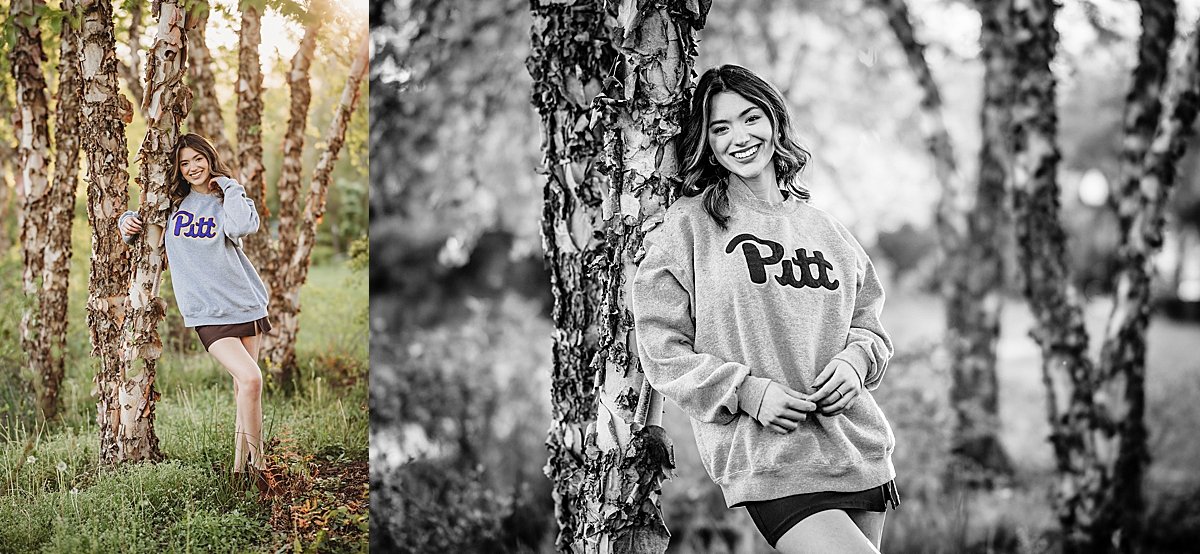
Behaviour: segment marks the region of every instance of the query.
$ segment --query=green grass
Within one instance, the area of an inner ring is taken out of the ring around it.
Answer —
[[[77,218],[74,232],[66,379],[60,396],[63,408],[60,419],[47,423],[33,416],[27,375],[9,372],[0,381],[0,547],[0,552],[273,552],[289,548],[294,551],[365,552],[366,480],[352,482],[338,471],[367,461],[368,427],[366,382],[368,353],[366,272],[339,262],[313,268],[301,294],[302,312],[297,348],[301,366],[299,391],[290,397],[269,389],[264,396],[264,431],[272,445],[268,460],[289,487],[288,494],[266,498],[234,489],[226,472],[232,460],[234,405],[231,378],[203,350],[166,351],[159,363],[156,384],[162,396],[156,407],[156,430],[166,462],[109,469],[99,467],[92,381],[98,362],[91,357],[85,312],[89,238],[87,225]],[[21,307],[19,254],[13,249],[0,254],[0,361],[6,367],[24,367],[17,332]],[[196,342],[190,330],[184,339]]]

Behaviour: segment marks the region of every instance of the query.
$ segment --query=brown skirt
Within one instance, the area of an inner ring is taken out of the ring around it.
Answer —
[[[222,338],[231,337],[245,337],[268,333],[272,328],[266,316],[258,320],[242,323],[198,326],[194,328],[207,352],[214,342]]]

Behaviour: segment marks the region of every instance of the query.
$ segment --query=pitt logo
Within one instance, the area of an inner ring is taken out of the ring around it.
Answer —
[[[795,288],[825,288],[832,291],[839,287],[840,282],[835,279],[830,281],[828,270],[834,270],[833,264],[825,259],[822,252],[814,250],[812,256],[808,255],[806,249],[795,250],[795,256],[790,259],[784,259],[785,252],[782,245],[773,241],[761,239],[750,234],[744,233],[732,238],[726,249],[726,253],[730,255],[740,243],[745,258],[751,282],[757,284],[763,284],[767,282],[766,266],[781,264],[781,274],[773,278],[778,284]],[[768,247],[771,253],[764,258],[756,243]],[[813,265],[816,269],[816,277],[812,270]],[[800,272],[797,280],[795,270]]]
[[[177,212],[174,218],[173,233],[176,238],[180,236],[194,238],[213,238],[217,236],[216,231],[216,223],[214,217],[205,217],[195,218],[194,214],[182,210]]]

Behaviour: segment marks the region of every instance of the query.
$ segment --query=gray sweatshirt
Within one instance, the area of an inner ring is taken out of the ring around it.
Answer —
[[[176,301],[187,327],[243,323],[259,320],[267,315],[268,296],[263,282],[241,248],[240,238],[258,230],[260,221],[252,200],[247,197],[243,186],[230,178],[216,177],[224,195],[223,201],[214,195],[191,192],[169,216],[165,231],[165,244]],[[137,213],[131,211],[122,215],[121,221]],[[132,243],[134,236],[124,236],[126,243]]]
[[[650,384],[689,415],[706,472],[722,489],[728,506],[820,491],[854,492],[880,486],[896,476],[890,457],[896,442],[890,426],[870,392],[878,387],[894,347],[879,321],[885,294],[867,254],[846,228],[826,213],[792,197],[774,205],[756,198],[743,183],[730,185],[729,230],[721,230],[704,211],[701,197],[681,198],[668,209],[663,223],[644,238],[645,254],[635,276],[632,301],[639,358]],[[834,358],[844,360],[858,372],[866,389],[843,414],[830,417],[813,412],[796,430],[781,436],[753,419],[772,380],[809,395],[817,374]]]

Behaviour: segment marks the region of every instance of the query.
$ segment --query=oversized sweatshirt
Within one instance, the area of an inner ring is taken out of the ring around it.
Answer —
[[[267,291],[260,277],[241,248],[241,238],[258,230],[260,221],[252,200],[247,197],[244,187],[231,178],[217,177],[217,181],[223,192],[223,199],[211,194],[189,193],[170,215],[165,228],[165,244],[176,302],[187,327],[243,323],[261,319],[267,315]],[[126,211],[121,220],[136,214]],[[131,242],[133,237],[128,235],[125,242]]]
[[[722,230],[704,210],[701,197],[681,198],[668,209],[662,223],[644,237],[645,256],[637,269],[632,292],[637,348],[643,368],[652,386],[689,414],[705,470],[723,492],[728,506],[820,491],[856,492],[878,486],[896,477],[891,458],[896,438],[870,391],[877,389],[894,348],[879,319],[885,295],[868,255],[845,227],[828,214],[792,196],[775,205],[756,198],[743,183],[731,184],[728,230]],[[834,417],[813,412],[789,434],[777,434],[754,420],[769,383],[776,382],[808,395],[816,377],[835,357],[852,366],[865,388],[849,408]]]

